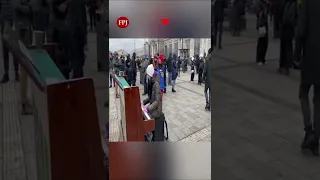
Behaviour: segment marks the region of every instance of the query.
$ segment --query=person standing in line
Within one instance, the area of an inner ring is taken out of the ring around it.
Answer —
[[[73,78],[80,78],[84,76],[83,72],[83,68],[85,63],[85,46],[87,43],[87,21],[86,0],[68,0],[67,17],[68,30],[70,33],[69,40],[69,44],[71,49],[70,53],[72,73],[73,73]]]
[[[119,73],[118,77],[120,74],[120,72],[123,72],[124,74],[126,65],[125,58],[124,56],[120,56],[120,58],[118,62],[119,67],[118,65],[119,69]]]
[[[166,76],[167,78],[166,73],[167,75],[167,61],[164,55],[163,56],[163,64],[164,62],[163,66],[164,80],[165,88],[164,89],[164,93],[166,93],[167,80]]]
[[[195,73],[194,70],[195,72],[194,60],[193,58],[191,61],[191,80],[193,83],[194,79]]]
[[[177,55],[175,54],[173,54],[172,65],[172,74],[171,76],[172,80],[171,78],[172,84],[172,92],[176,92],[175,87],[176,81],[178,74],[177,63],[178,63],[177,59]]]
[[[204,62],[202,57],[200,57],[200,60],[198,74],[199,72],[198,77],[198,85],[201,85],[203,81],[203,77],[202,79],[204,67]]]
[[[90,29],[91,31],[95,29],[94,28],[96,27],[96,19],[97,17],[96,12],[97,8],[97,4],[95,0],[90,0],[89,2],[88,9],[90,20]]]
[[[211,54],[212,50],[211,47],[208,51],[208,56],[207,56],[204,70],[203,74],[205,81],[205,86],[204,91],[206,103],[205,109],[209,111],[210,111],[211,103],[211,71]]]
[[[132,58],[130,62],[131,79],[131,84],[132,86],[136,86],[137,69],[136,60],[136,53],[134,52],[132,56]]]
[[[289,75],[290,71],[290,67],[291,69],[293,65],[293,40],[295,32],[295,28],[297,16],[297,4],[296,0],[287,0],[284,7],[282,19],[281,33],[280,50],[280,60],[279,65],[278,72],[282,74]]]
[[[114,55],[115,59],[114,66],[115,75],[119,76],[120,72],[121,64],[120,62],[121,60],[118,55],[118,54],[115,53]],[[120,96],[118,93],[118,86],[116,83],[115,90],[116,94],[116,98],[119,98]]]
[[[265,58],[268,47],[268,26],[267,3],[265,0],[261,0],[261,5],[260,3],[258,8],[259,8],[257,16],[257,25],[256,27],[259,33],[259,36],[257,44],[256,57],[256,63],[259,65],[263,65],[266,63],[266,59]]]
[[[144,91],[143,95],[147,95],[147,77],[146,70],[149,64],[148,63],[148,59],[146,58],[145,57],[141,67],[141,71],[143,79]]]
[[[166,63],[168,74],[168,86],[171,86],[172,84],[172,54],[170,53]]]
[[[14,14],[14,5],[12,0],[1,0],[0,22],[1,24],[1,35],[3,38],[5,28],[13,28]],[[3,59],[4,73],[2,77],[1,83],[7,83],[9,80],[9,50],[4,44],[3,39],[2,41],[2,45]],[[15,74],[15,81],[19,81],[20,77],[19,76],[19,65],[16,59],[14,57],[13,59],[14,68]]]
[[[183,63],[180,57],[180,56],[178,56],[177,63],[177,69],[178,75],[180,78],[181,66],[181,64],[183,68],[184,64],[184,61]]]
[[[319,58],[320,47],[318,44],[320,40],[320,25],[318,19],[320,16],[320,0],[303,0],[301,6],[298,18],[298,23],[296,35],[296,41],[303,43],[299,47],[304,49],[303,53],[303,57],[301,61],[301,73],[299,93],[299,97],[303,115],[305,136],[301,146],[302,149],[309,149],[315,156],[319,156],[320,121],[320,63]],[[309,99],[309,92],[312,85],[314,94],[313,101],[313,117],[311,114]],[[301,51],[301,49],[296,49],[296,51]]]
[[[268,12],[270,23],[272,23],[274,14],[274,10],[273,3],[274,5],[274,0],[269,0],[267,4],[268,4]]]
[[[199,55],[195,55],[195,64],[196,70],[196,74],[199,74],[199,68],[200,60]]]
[[[282,15],[283,1],[285,0],[274,0],[272,4],[273,20],[273,35],[275,39],[280,37],[280,31]]]
[[[43,44],[46,40],[49,27],[50,9],[50,4],[49,0],[38,0],[32,5],[33,17],[33,30],[36,31],[42,31],[43,33]]]
[[[160,88],[162,96],[163,96],[165,87],[165,82],[164,78],[165,80],[164,73],[164,66],[163,57],[164,56],[160,55],[158,57],[158,65],[157,69],[154,70],[159,74],[159,76]]]
[[[52,23],[50,29],[51,29],[52,37],[52,42],[53,42],[57,43],[58,47],[58,56],[59,62],[58,60],[57,65],[61,72],[67,80],[68,79],[70,78],[71,65],[70,56],[70,48],[68,40],[69,36],[69,32],[67,22],[67,13],[68,5],[67,1],[57,0],[53,0],[51,5],[52,9]]]
[[[225,0],[216,0],[213,7],[214,11],[214,46],[218,46],[219,50],[220,49],[222,48],[221,43],[222,45],[222,35],[223,31],[224,13],[224,9],[227,8],[227,1]],[[218,40],[218,45],[217,43]]]
[[[234,27],[233,36],[240,36],[240,33],[242,28],[241,26],[243,22],[243,18],[245,14],[245,9],[246,7],[245,0],[235,0],[233,4],[233,17],[234,15],[233,21],[234,19],[233,23]]]
[[[19,0],[17,3],[15,7],[15,30],[18,34],[18,38],[22,41],[25,46],[27,46],[31,45],[32,39],[31,24],[32,26],[32,13],[31,6],[29,0]],[[32,107],[28,99],[28,75],[25,69],[24,68],[20,68],[20,95],[22,111],[22,114],[27,115],[32,114]]]
[[[112,83],[113,85],[114,88],[115,86],[115,81],[113,79],[112,75],[116,74],[115,73],[114,65],[115,63],[114,57],[110,56],[112,57],[109,57],[109,80],[110,78],[109,83],[109,88],[112,88]]]
[[[130,54],[128,54],[125,61],[125,74],[127,77],[127,81],[129,85],[130,87],[131,85],[132,79],[131,66],[130,68],[131,63]]]

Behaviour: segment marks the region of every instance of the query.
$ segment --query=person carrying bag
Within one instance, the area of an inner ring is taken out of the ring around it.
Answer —
[[[257,17],[257,24],[258,38],[256,54],[256,63],[259,65],[264,65],[266,62],[265,58],[268,47],[268,22],[267,7],[265,2],[263,0],[259,11]]]

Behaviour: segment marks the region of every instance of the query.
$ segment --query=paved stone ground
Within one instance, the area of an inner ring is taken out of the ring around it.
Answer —
[[[33,116],[21,116],[19,112],[19,92],[18,94],[19,87],[19,83],[15,82],[10,82],[6,84],[0,85],[0,180],[37,180],[36,160],[34,126]],[[108,88],[107,84],[108,76],[97,72],[96,57],[96,40],[95,34],[90,33],[88,37],[88,47],[86,64],[84,69],[86,77],[91,77],[94,81],[100,127],[102,144],[104,149],[106,149],[106,143],[105,136],[106,134],[105,125],[108,119],[108,108],[103,107],[103,103],[108,99]],[[3,65],[2,52],[0,52],[0,74],[2,77],[3,69]],[[10,68],[12,69],[12,64],[10,64]],[[11,75],[11,79],[13,79],[12,73]]]
[[[212,179],[237,180],[320,180],[320,158],[313,157],[310,153],[301,151],[299,147],[303,137],[303,122],[298,99],[299,71],[293,71],[289,77],[278,74],[276,70],[278,65],[277,61],[279,56],[279,41],[270,39],[267,55],[268,63],[264,66],[260,67],[255,64],[256,38],[250,37],[232,37],[226,32],[224,38],[223,49],[214,52],[213,59],[215,64],[212,109]]]
[[[211,115],[209,111],[205,111],[204,85],[201,86],[197,85],[197,82],[190,82],[190,67],[189,72],[183,73],[181,71],[181,76],[178,78],[176,86],[176,93],[172,93],[170,85],[167,89],[167,93],[164,95],[163,102],[163,112],[165,113],[166,119],[168,124],[169,140],[173,142],[180,141],[186,141],[191,142],[204,141],[211,142]],[[114,88],[110,88],[110,138],[114,138],[111,136],[118,136],[119,134],[118,130],[119,128],[120,111],[119,104],[120,99],[115,99],[115,92]],[[139,85],[139,75],[138,73],[137,85],[140,87],[141,99],[145,99],[147,96],[142,96],[143,90],[143,85]]]

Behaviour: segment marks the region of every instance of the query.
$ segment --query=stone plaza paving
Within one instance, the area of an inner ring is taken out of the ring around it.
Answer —
[[[176,93],[171,93],[171,86],[167,87],[167,92],[164,96],[162,105],[168,126],[169,140],[172,142],[182,141],[187,142],[196,142],[200,141],[211,142],[211,113],[205,110],[204,84],[201,86],[197,85],[197,81],[193,82],[190,82],[190,71],[183,74],[181,71],[181,76],[178,78],[176,86]],[[113,136],[119,136],[120,103],[119,105],[120,99],[115,97],[115,89],[111,88],[109,91],[110,97],[110,109],[109,113],[110,133],[110,139],[113,139]],[[139,85],[141,95],[140,96],[142,101],[147,96],[142,96],[143,90],[143,86],[139,82],[138,78],[137,83],[138,87]]]
[[[258,66],[255,62],[256,39],[249,36],[244,35],[238,38],[231,36],[227,31],[224,35],[223,45],[223,49],[213,52],[214,76],[212,94],[212,126],[211,130],[212,136],[212,179],[237,180],[320,180],[320,157],[314,157],[308,152],[301,152],[300,147],[303,137],[303,121],[298,97],[299,77],[299,71],[292,71],[289,77],[278,74],[277,71],[280,45],[279,40],[270,39],[267,55],[267,64],[264,66]]]

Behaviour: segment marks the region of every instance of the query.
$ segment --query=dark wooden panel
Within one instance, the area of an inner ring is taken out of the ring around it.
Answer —
[[[62,83],[50,85],[47,87],[50,140],[51,162],[51,168],[52,180],[68,180],[72,179],[81,180],[106,180],[103,164],[103,151],[101,143],[100,129],[99,126],[94,88],[92,79],[80,79],[78,80],[73,80]]]
[[[146,179],[149,172],[145,170],[150,169],[150,156],[151,155],[147,148],[143,148],[142,143],[116,142],[110,142],[109,145],[110,154],[109,161],[110,166],[109,171],[109,176],[110,180],[139,180]]]
[[[131,88],[126,88],[124,89],[125,103],[126,123],[127,141],[137,141],[138,135],[138,125],[136,122],[137,117],[136,116],[135,106],[136,102],[134,100],[134,96],[133,92]]]
[[[144,121],[143,118],[141,109],[141,105],[139,87],[133,87],[125,89],[125,93],[126,107],[125,109],[126,113],[127,136],[127,141],[130,141],[143,142],[145,133],[150,132],[154,129],[155,125],[155,121],[152,119]]]
[[[143,123],[144,127],[143,125],[144,129],[144,132],[145,134],[154,130],[155,128],[155,120],[153,119],[149,119],[151,120],[144,120],[144,125]]]

